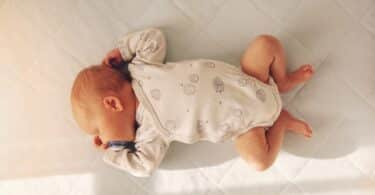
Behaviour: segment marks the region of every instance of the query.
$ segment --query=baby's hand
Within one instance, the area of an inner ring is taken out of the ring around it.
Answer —
[[[116,48],[112,50],[108,53],[107,54],[105,58],[103,59],[102,64],[108,66],[113,67],[111,66],[117,67],[115,66],[120,66],[122,62],[122,57],[119,49],[117,48]]]
[[[107,144],[103,144],[103,143],[99,136],[95,136],[93,142],[96,148],[99,149],[103,150],[107,149],[108,145]]]

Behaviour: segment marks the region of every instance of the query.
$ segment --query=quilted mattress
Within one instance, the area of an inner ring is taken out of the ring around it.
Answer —
[[[231,1],[219,0],[68,0],[64,1],[50,0],[0,0],[0,107],[0,195],[73,194],[97,195],[118,194],[208,195],[263,194],[375,194],[375,5],[375,0],[235,0]],[[282,96],[284,107],[297,116],[309,122],[314,130],[314,137],[310,140],[288,133],[279,156],[273,167],[264,172],[254,172],[237,156],[232,143],[213,144],[206,142],[190,145],[173,143],[161,167],[152,177],[145,179],[136,178],[103,164],[100,152],[93,148],[90,137],[81,132],[72,119],[69,100],[70,87],[77,72],[88,65],[99,63],[120,37],[128,32],[152,26],[161,28],[166,34],[168,41],[168,61],[173,61],[198,58],[210,58],[238,65],[241,54],[255,36],[264,33],[275,35],[281,40],[287,53],[289,71],[304,63],[312,63],[317,72],[309,82]]]

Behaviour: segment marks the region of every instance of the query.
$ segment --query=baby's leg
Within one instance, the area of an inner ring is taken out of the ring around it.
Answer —
[[[262,81],[267,83],[270,73],[276,81],[280,92],[285,92],[291,89],[296,85],[310,78],[313,72],[311,65],[304,65],[297,70],[289,74],[286,73],[286,61],[284,51],[279,41],[274,37],[267,35],[261,35],[256,38],[245,52],[241,60],[242,71]],[[237,138],[235,141],[236,148],[242,158],[251,165],[252,165],[258,170],[264,170],[272,165],[279,151],[283,141],[285,131],[288,130],[305,135],[306,137],[310,137],[312,134],[310,127],[304,122],[294,118],[288,112],[283,110],[280,115],[271,128],[267,131],[262,127],[257,127],[250,130]]]
[[[298,84],[305,81],[311,77],[313,73],[312,65],[303,65],[297,70],[289,74],[286,73],[286,60],[284,51],[279,41],[275,37],[268,35],[260,35],[253,41],[243,55],[241,61],[242,70],[246,73],[257,78],[262,81],[268,83],[269,74],[271,73],[277,84],[278,88],[281,93],[288,91]]]
[[[310,127],[304,122],[294,118],[288,112],[283,110],[279,117],[271,128],[267,131],[262,127],[258,127],[251,129],[247,132],[239,136],[235,141],[235,145],[236,149],[242,158],[257,170],[262,171],[266,169],[272,165],[275,160],[278,153],[282,144],[284,138],[284,134],[286,130],[292,129],[293,132],[302,134],[306,137],[310,137],[312,134]]]

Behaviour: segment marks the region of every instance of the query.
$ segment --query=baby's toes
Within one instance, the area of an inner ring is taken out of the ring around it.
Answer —
[[[312,131],[311,127],[307,124],[306,123],[306,128],[304,134],[305,137],[307,138],[311,138],[312,136]]]
[[[312,65],[308,64],[304,65],[301,67],[302,73],[303,71],[303,76],[307,79],[311,77],[313,75],[314,71]]]
[[[306,64],[301,67],[301,69],[304,71],[302,72],[311,73],[313,72],[313,66],[309,64]]]

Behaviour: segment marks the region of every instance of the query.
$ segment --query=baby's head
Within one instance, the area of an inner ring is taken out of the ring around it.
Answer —
[[[92,135],[98,136],[100,139],[95,141],[95,143],[100,142],[105,144],[109,141],[115,141],[119,140],[124,141],[132,141],[135,137],[135,128],[134,130],[136,105],[137,100],[132,89],[131,84],[121,72],[108,66],[98,65],[86,68],[79,72],[74,82],[71,92],[71,102],[73,115],[80,128]]]

